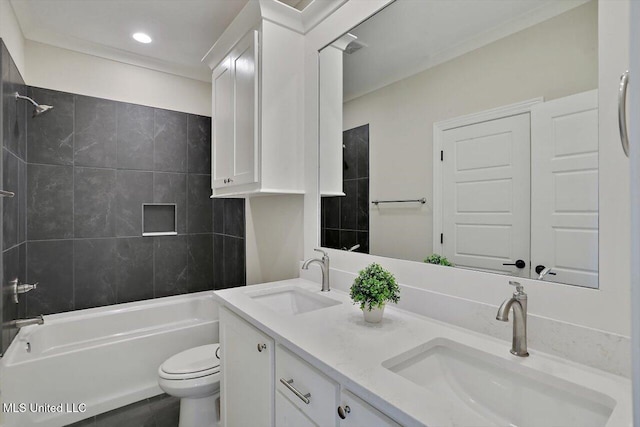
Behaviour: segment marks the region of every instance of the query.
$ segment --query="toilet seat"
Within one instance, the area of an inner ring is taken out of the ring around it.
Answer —
[[[158,370],[160,378],[171,380],[186,380],[200,378],[208,376],[214,376],[218,377],[220,374],[220,353],[219,344],[210,344],[189,349],[173,356],[168,359],[162,364]]]

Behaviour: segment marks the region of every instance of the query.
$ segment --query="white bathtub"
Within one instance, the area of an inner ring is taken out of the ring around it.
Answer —
[[[23,328],[0,361],[0,398],[3,404],[2,427],[61,426],[162,393],[157,384],[157,370],[160,364],[171,355],[191,347],[218,342],[218,308],[211,291],[46,316],[44,325],[36,325]],[[38,404],[63,405],[63,411],[81,410],[81,404],[86,404],[86,412],[43,412],[29,413],[30,403]],[[7,413],[7,403],[26,404],[26,412],[21,412],[18,406]]]

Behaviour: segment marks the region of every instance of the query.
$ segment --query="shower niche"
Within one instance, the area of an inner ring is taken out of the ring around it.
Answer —
[[[153,204],[142,204],[142,236],[166,236],[177,235],[177,204],[161,203],[155,203]]]

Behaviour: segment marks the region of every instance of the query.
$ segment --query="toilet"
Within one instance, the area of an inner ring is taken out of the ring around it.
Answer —
[[[159,367],[158,372],[159,377],[158,382],[161,389],[169,395],[181,398],[180,404],[179,427],[214,427],[218,425],[219,413],[220,367],[220,349],[219,344],[211,344],[188,349],[169,358]]]

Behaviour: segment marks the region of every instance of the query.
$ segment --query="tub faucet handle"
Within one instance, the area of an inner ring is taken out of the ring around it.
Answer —
[[[38,284],[37,282],[32,284],[23,284],[19,283],[19,278],[15,278],[11,280],[9,286],[13,295],[12,294],[14,303],[18,304],[19,300],[18,296],[20,295],[36,289]]]

